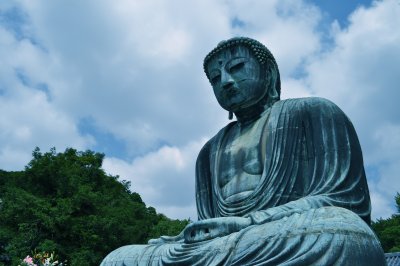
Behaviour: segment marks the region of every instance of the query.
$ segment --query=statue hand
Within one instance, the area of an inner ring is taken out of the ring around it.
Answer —
[[[269,209],[257,211],[253,212],[246,215],[243,217],[247,217],[251,219],[253,224],[261,224],[270,222],[282,219],[282,218],[291,216],[295,213],[300,213],[304,212],[304,209],[293,207],[288,208],[286,207],[292,203],[290,201],[289,203],[281,206],[269,208]]]
[[[183,230],[179,235],[175,236],[161,236],[160,238],[154,239],[150,239],[148,242],[148,244],[156,245],[157,244],[161,244],[177,242],[183,242],[184,237]]]
[[[221,217],[219,218],[215,218],[198,221],[190,224],[183,230],[184,238],[184,243],[193,243],[211,239],[218,237],[224,236],[241,230],[251,225],[251,219],[242,217]]]

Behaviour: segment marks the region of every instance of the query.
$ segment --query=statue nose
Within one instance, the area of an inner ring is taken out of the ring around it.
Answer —
[[[233,86],[234,82],[234,81],[230,74],[225,72],[226,73],[222,73],[221,80],[222,87],[225,89],[228,89]]]
[[[232,87],[233,87],[234,82],[232,81],[227,81],[223,83],[222,86],[224,89],[228,89]]]

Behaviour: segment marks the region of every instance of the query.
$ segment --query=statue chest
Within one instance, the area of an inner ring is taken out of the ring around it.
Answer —
[[[219,174],[217,179],[221,194],[226,201],[235,201],[247,196],[252,193],[259,184],[263,170],[263,154],[262,149],[263,137],[264,119],[258,119],[257,121],[245,126],[234,125],[225,135],[221,145],[218,162],[218,170]]]

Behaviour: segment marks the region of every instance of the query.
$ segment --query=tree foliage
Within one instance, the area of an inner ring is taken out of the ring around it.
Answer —
[[[400,195],[398,192],[395,198],[398,213],[393,215],[387,219],[378,219],[377,221],[372,223],[372,227],[380,240],[383,248],[385,252],[400,252],[400,199]]]
[[[89,151],[79,152],[73,149],[68,149],[61,153],[56,153],[55,148],[43,154],[38,148],[33,151],[33,158],[24,171],[16,172],[0,171],[0,265],[17,265],[19,260],[34,250],[41,251],[55,251],[59,256],[61,260],[67,260],[69,265],[98,265],[107,253],[120,246],[135,243],[146,243],[149,238],[154,238],[163,235],[177,235],[189,221],[172,220],[161,214],[157,214],[156,210],[151,207],[146,207],[139,194],[129,191],[129,182],[119,180],[118,176],[107,175],[101,167],[105,155]]]

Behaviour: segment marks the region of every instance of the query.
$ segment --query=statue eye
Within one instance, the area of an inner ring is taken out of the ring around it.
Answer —
[[[211,83],[215,85],[216,84],[221,80],[221,76],[222,75],[218,74],[211,77]]]
[[[245,63],[246,62],[238,62],[238,63],[233,65],[229,68],[229,72],[232,73],[234,73],[238,71],[244,67]]]
[[[248,58],[244,57],[236,57],[229,61],[226,65],[226,70],[231,74],[233,74],[241,70],[246,64],[247,61],[248,63]]]

